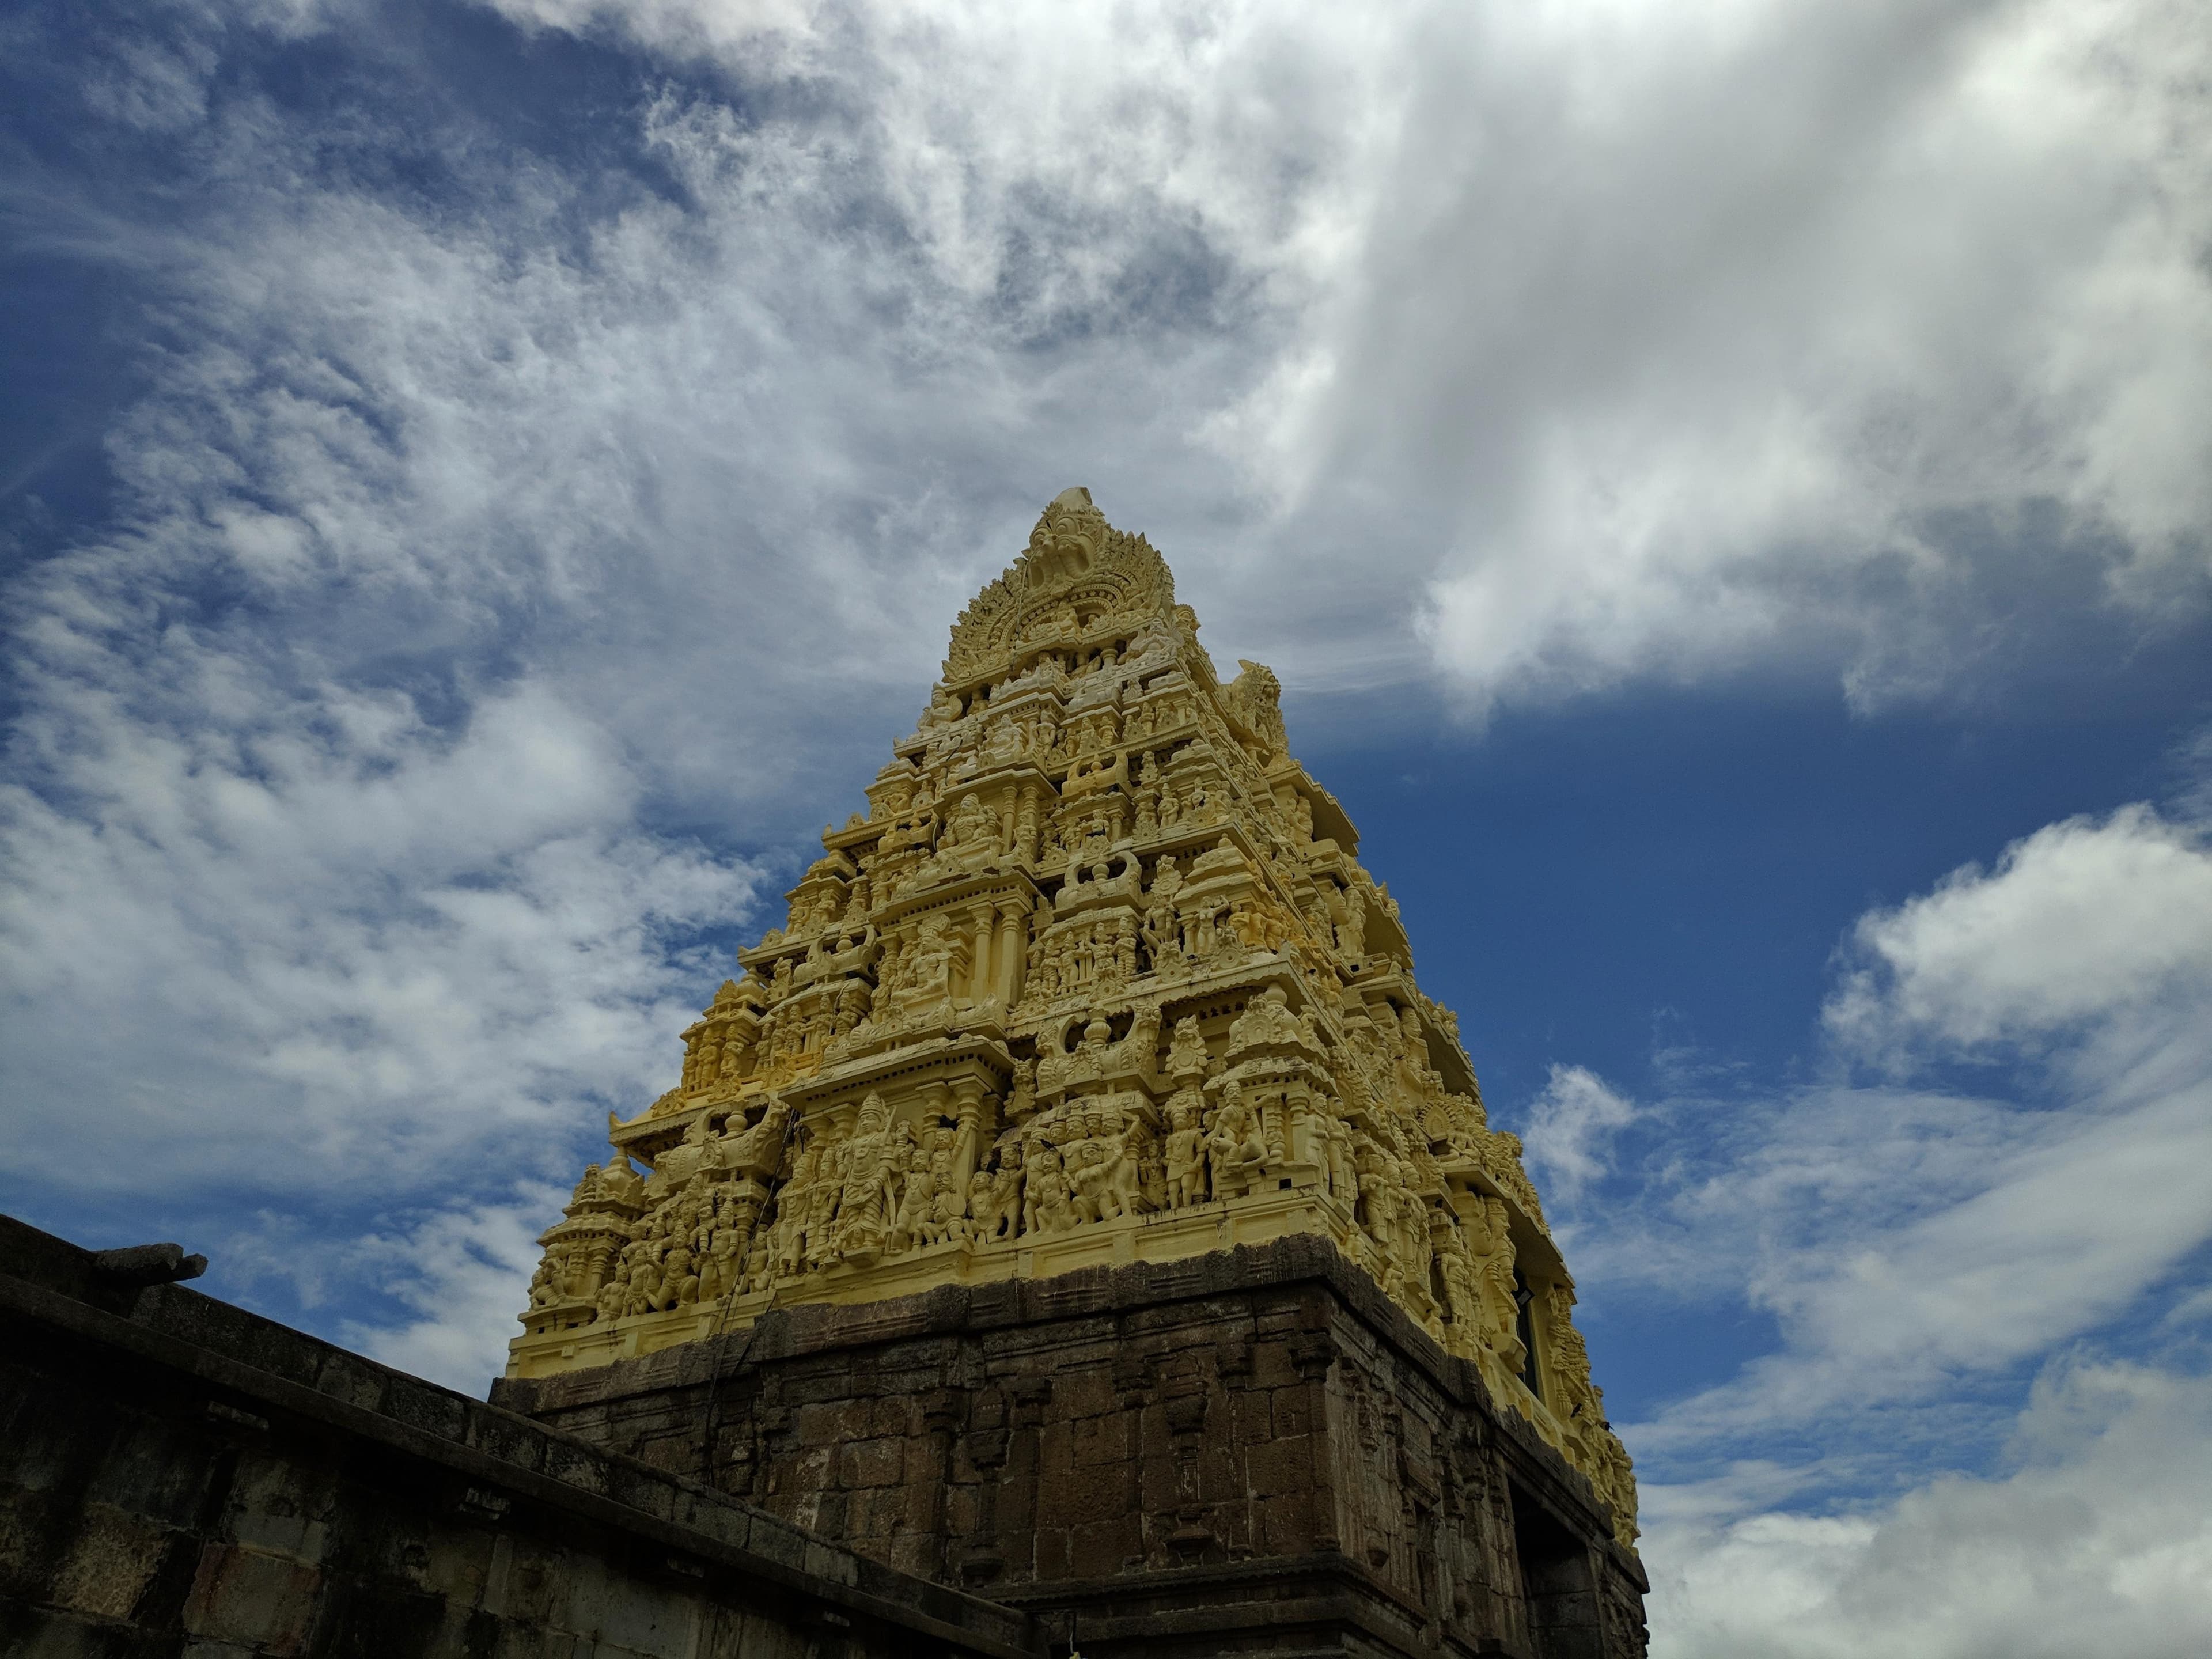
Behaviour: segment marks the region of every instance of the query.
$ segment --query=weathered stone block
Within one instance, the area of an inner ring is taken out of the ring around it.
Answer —
[[[307,1562],[321,1560],[328,1545],[328,1520],[336,1504],[339,1481],[335,1471],[303,1466],[258,1451],[240,1457],[233,1478],[230,1523],[233,1534],[244,1545]]]
[[[240,1545],[216,1545],[203,1553],[185,1613],[187,1628],[216,1640],[238,1643],[270,1654],[291,1656],[305,1650],[322,1577],[315,1566]]]
[[[844,1448],[841,1483],[850,1487],[873,1487],[896,1486],[905,1477],[907,1445],[900,1439],[883,1438],[861,1441]]]
[[[1268,1398],[1273,1435],[1279,1438],[1310,1433],[1315,1427],[1316,1391],[1311,1386],[1302,1382],[1273,1389]]]
[[[101,1504],[88,1504],[77,1517],[76,1528],[52,1576],[48,1598],[57,1607],[109,1620],[125,1620],[162,1564],[175,1533],[158,1522]]]

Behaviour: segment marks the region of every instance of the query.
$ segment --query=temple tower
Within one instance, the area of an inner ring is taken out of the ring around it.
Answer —
[[[1360,864],[1349,817],[1288,751],[1275,676],[1256,662],[1221,680],[1159,555],[1073,489],[1045,508],[1022,556],[961,614],[930,706],[788,896],[788,908],[688,1031],[677,1085],[626,1121],[551,1229],[499,1398],[760,1499],[894,1564],[1041,1607],[1091,1608],[1085,1653],[1117,1648],[1098,1585],[1149,1590],[1163,1623],[1124,1636],[1127,1651],[1214,1651],[1176,1621],[1219,1601],[1188,1574],[1304,1559],[1369,1578],[1399,1632],[1361,1651],[1640,1652],[1634,1485],[1571,1321],[1574,1291],[1511,1134],[1491,1129],[1455,1015],[1421,993],[1396,903]],[[1054,1527],[1053,1406],[1091,1397],[1111,1401],[1063,1419],[1120,1439],[1104,1496]],[[871,1486],[840,1449],[866,1442],[896,1468]],[[792,1413],[836,1395],[845,1413],[813,1436]],[[1255,1449],[1291,1441],[1311,1468],[1288,1475]],[[1328,1619],[1273,1620],[1328,1651]],[[1272,1480],[1295,1527],[1250,1508]]]

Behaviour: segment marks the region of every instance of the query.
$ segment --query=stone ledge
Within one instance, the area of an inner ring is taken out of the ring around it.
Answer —
[[[642,1541],[665,1555],[755,1579],[823,1606],[827,1616],[867,1620],[997,1659],[1036,1659],[1044,1649],[1027,1614],[896,1570],[817,1538],[744,1501],[388,1368],[201,1294],[164,1285],[142,1293],[134,1317],[107,1310],[70,1295],[70,1244],[0,1217],[0,1317],[15,1328],[14,1352],[25,1356],[75,1352],[93,1360],[159,1370],[208,1394],[212,1414],[245,1437],[266,1434],[274,1420],[307,1425],[459,1475],[469,1497],[497,1511],[518,1500]]]
[[[861,1304],[805,1304],[769,1310],[749,1330],[666,1348],[647,1356],[543,1378],[495,1380],[492,1400],[518,1411],[537,1413],[710,1381],[744,1365],[928,1336],[1115,1314],[1226,1295],[1319,1282],[1455,1401],[1497,1408],[1473,1364],[1446,1352],[1324,1237],[1297,1234],[1261,1244],[1243,1245],[1174,1261],[1079,1269],[1056,1275],[975,1285],[947,1285],[915,1295]]]

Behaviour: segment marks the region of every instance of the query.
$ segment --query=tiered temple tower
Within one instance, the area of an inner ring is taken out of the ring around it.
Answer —
[[[1300,1237],[1326,1243],[1441,1351],[1472,1365],[1493,1411],[1515,1414],[1583,1478],[1621,1547],[1634,1541],[1634,1485],[1571,1321],[1574,1291],[1511,1134],[1491,1129],[1455,1015],[1421,992],[1395,902],[1358,862],[1350,819],[1287,750],[1275,676],[1255,662],[1222,683],[1161,558],[1142,537],[1115,531],[1079,488],[1048,507],[1021,557],[961,614],[930,706],[788,896],[788,910],[686,1033],[680,1081],[628,1121],[611,1118],[611,1158],[586,1172],[545,1246],[504,1387],[522,1401],[581,1400],[574,1374],[748,1332],[773,1310],[862,1304],[1194,1258]],[[939,1554],[901,1564],[950,1574]]]

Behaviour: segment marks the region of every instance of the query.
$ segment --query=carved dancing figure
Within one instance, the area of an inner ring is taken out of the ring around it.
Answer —
[[[1217,1197],[1243,1194],[1267,1158],[1267,1149],[1256,1120],[1243,1098],[1240,1085],[1231,1079],[1224,1088],[1221,1104],[1217,1108],[1214,1124],[1206,1140],[1213,1193]]]

